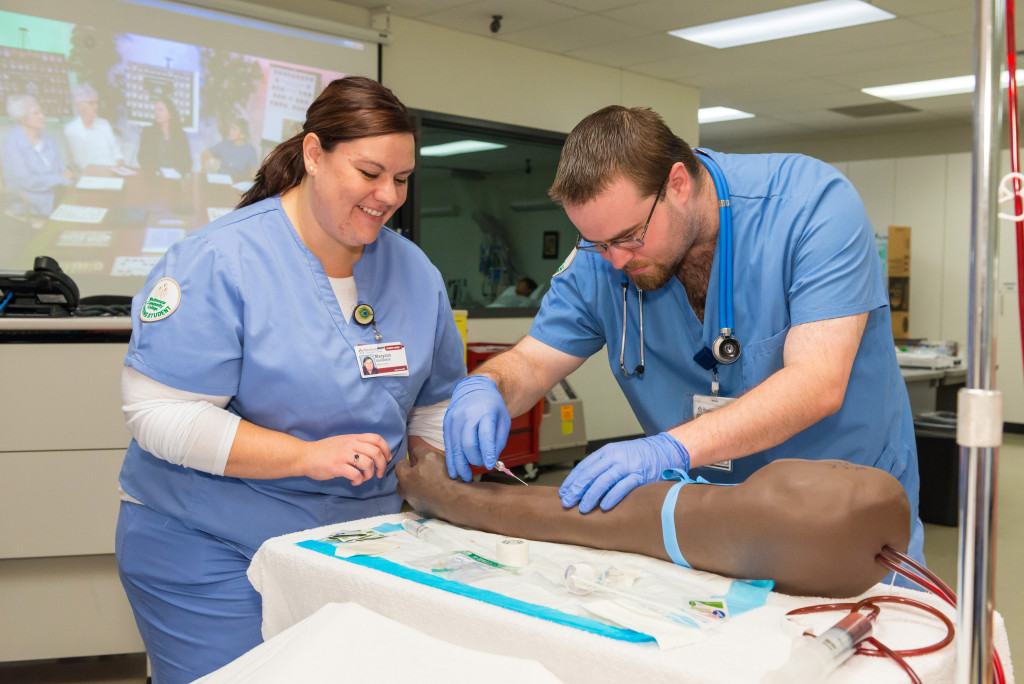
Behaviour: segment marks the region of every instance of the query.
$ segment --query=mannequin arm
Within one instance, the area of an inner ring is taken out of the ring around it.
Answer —
[[[889,572],[874,560],[885,544],[905,552],[910,538],[910,506],[901,484],[886,472],[841,461],[780,460],[767,465],[737,486],[687,484],[680,490],[674,514],[680,551],[693,568],[736,578],[774,580],[776,591],[792,594],[843,597],[858,595],[882,579]],[[420,513],[496,534],[630,552],[670,560],[662,542],[661,507],[672,482],[658,482],[638,487],[612,510],[580,514],[577,508],[562,508],[556,487],[509,485],[458,481],[448,478],[442,454],[420,447],[396,467],[400,494]]]

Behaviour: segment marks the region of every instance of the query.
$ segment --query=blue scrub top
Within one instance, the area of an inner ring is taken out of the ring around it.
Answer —
[[[355,486],[343,478],[321,481],[300,477],[264,481],[223,477],[171,464],[150,454],[132,440],[120,477],[122,489],[139,501],[192,527],[253,549],[269,537],[331,523],[399,511],[394,465],[406,454],[406,420],[412,406],[427,406],[449,398],[457,381],[465,375],[464,352],[440,274],[416,245],[385,227],[353,267],[360,302],[372,305],[383,343],[404,343],[410,375],[361,378],[355,345],[375,343],[373,327],[346,321],[320,261],[309,251],[286,216],[278,196],[230,213],[175,244],[156,266],[133,303],[133,331],[125,364],[162,383],[184,391],[232,397],[227,409],[254,424],[310,441],[337,435],[373,432],[385,438],[394,457],[384,477]],[[141,322],[139,313],[156,281],[172,277],[182,289],[177,310],[161,320]]]
[[[692,474],[716,483],[740,482],[766,463],[779,458],[836,459],[877,467],[893,474],[906,488],[916,520],[919,485],[912,417],[907,392],[895,357],[887,295],[873,232],[862,203],[852,185],[833,167],[800,155],[731,155],[709,152],[726,177],[730,189],[733,224],[734,333],[744,347],[739,361],[719,368],[720,395],[738,397],[783,367],[783,347],[788,330],[794,325],[868,312],[868,318],[841,410],[773,448],[732,461],[732,472],[705,467],[691,469]],[[576,357],[589,357],[607,344],[609,365],[646,434],[653,435],[693,418],[693,394],[709,395],[712,374],[693,361],[693,356],[719,336],[719,243],[711,271],[703,325],[692,310],[682,284],[675,277],[659,290],[644,293],[645,373],[625,378],[618,368],[622,330],[622,275],[597,253],[576,252],[554,278],[529,333],[533,338]],[[629,285],[624,365],[632,370],[640,360],[639,312],[636,287]]]

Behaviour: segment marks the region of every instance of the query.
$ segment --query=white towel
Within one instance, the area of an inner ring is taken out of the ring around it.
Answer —
[[[315,613],[253,649],[231,663],[198,680],[196,684],[278,684],[282,682],[331,683],[342,681],[371,681],[378,684],[415,682],[425,684],[477,684],[481,681],[497,684],[558,684],[559,680],[537,662],[519,658],[481,653],[434,638],[352,603],[328,603]]]
[[[250,580],[263,597],[263,635],[267,640],[331,602],[352,601],[427,634],[479,651],[535,659],[563,682],[585,684],[622,681],[709,684],[758,683],[767,671],[779,668],[789,657],[791,639],[783,625],[783,616],[790,609],[831,600],[772,594],[764,607],[733,618],[698,644],[662,651],[653,643],[630,643],[600,636],[454,594],[298,547],[296,542],[324,537],[341,527],[334,525],[271,539],[259,549],[249,569]],[[874,633],[893,648],[916,647],[935,642],[942,636],[933,618],[920,618],[900,608],[885,606]],[[830,679],[828,684],[904,684],[907,674],[887,659],[855,656],[839,668]],[[953,682],[954,649],[952,645],[937,653],[908,660],[923,681],[933,684]],[[1002,616],[994,615],[994,642],[1002,657],[1008,682],[1015,682]],[[867,594],[893,594],[909,596],[939,607],[951,616],[955,612],[931,594],[878,585]],[[369,528],[384,523],[397,523],[413,514],[399,514],[346,523],[345,528]],[[838,621],[841,614],[813,615],[816,634]],[[637,559],[634,555],[606,552],[610,560],[621,554],[624,563]]]

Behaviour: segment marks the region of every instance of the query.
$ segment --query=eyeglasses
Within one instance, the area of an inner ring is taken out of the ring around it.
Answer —
[[[579,250],[601,253],[606,253],[610,247],[615,247],[627,250],[635,250],[644,245],[644,239],[651,219],[658,202],[667,182],[667,177],[660,186],[653,205],[641,232],[639,237],[630,237],[622,238],[605,242],[585,242],[581,235],[578,234],[575,247]]]

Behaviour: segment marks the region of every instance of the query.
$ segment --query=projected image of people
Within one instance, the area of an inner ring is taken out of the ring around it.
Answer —
[[[173,102],[165,98],[157,98],[154,103],[154,124],[144,129],[141,135],[138,156],[139,165],[145,172],[158,173],[163,169],[173,169],[182,176],[189,174],[192,167],[192,158],[188,139],[181,123],[181,117]]]
[[[105,119],[98,116],[99,106],[99,97],[97,91],[87,83],[76,87],[72,93],[72,99],[78,116],[64,127],[64,134],[69,146],[72,162],[82,171],[89,165],[107,166],[120,166],[124,164],[124,159],[119,142],[109,122]]]
[[[89,0],[89,10],[70,14],[66,0],[33,0],[31,14],[1,10],[0,33],[0,105],[6,105],[9,118],[0,109],[0,270],[27,271],[39,254],[53,258],[76,284],[81,296],[134,294],[162,255],[180,240],[232,210],[252,185],[263,154],[294,134],[325,84],[354,73],[377,73],[375,53],[356,41],[328,36],[299,38],[271,24],[244,27],[179,3],[145,3],[117,0]],[[278,54],[294,55],[294,62],[259,54],[272,42]],[[71,15],[95,19],[98,24],[71,23]],[[193,33],[204,38],[196,44],[179,40]],[[237,52],[239,45],[253,46],[254,55]]]
[[[2,150],[2,163],[4,184],[7,189],[21,191],[27,199],[29,207],[25,207],[23,202],[15,200],[6,211],[13,218],[27,217],[35,228],[42,227],[46,216],[52,212],[57,191],[72,182],[75,175],[68,170],[54,139],[45,131],[46,117],[37,100],[29,95],[13,95],[7,99],[7,113],[17,125],[4,139]]]
[[[255,147],[249,143],[249,125],[247,120],[243,118],[237,118],[232,123],[225,138],[208,149],[203,151],[201,155],[201,168],[205,171],[230,175],[234,180],[250,179],[259,164],[259,155]]]

